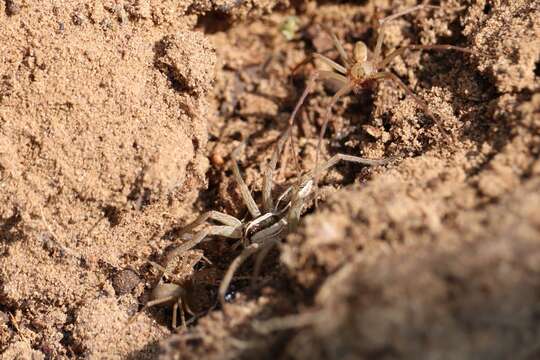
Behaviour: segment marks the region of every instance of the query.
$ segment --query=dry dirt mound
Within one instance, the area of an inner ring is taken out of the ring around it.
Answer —
[[[210,241],[184,257],[176,272],[184,279],[195,279],[190,296],[196,311],[204,315],[171,336],[169,309],[147,310],[129,327],[126,320],[146,301],[157,276],[146,260],[160,261],[167,248],[179,242],[176,230],[204,210],[213,209],[244,217],[239,194],[227,164],[230,152],[243,140],[249,139],[242,165],[247,184],[260,196],[261,173],[314,64],[308,64],[292,75],[292,69],[317,50],[337,59],[330,37],[319,27],[322,23],[334,30],[349,52],[358,39],[373,47],[376,36],[372,26],[376,7],[386,15],[417,2],[370,1],[361,4],[266,1],[68,1],[63,3],[8,0],[0,3],[0,188],[0,350],[5,358],[277,358],[478,358],[539,357],[538,280],[540,268],[540,181],[540,2],[531,0],[492,2],[445,1],[442,8],[416,12],[390,24],[383,51],[407,44],[447,43],[472,48],[474,55],[451,52],[407,52],[393,62],[390,68],[428,102],[437,119],[426,117],[414,102],[389,82],[341,100],[335,108],[324,144],[325,157],[338,152],[374,157],[397,156],[391,165],[371,169],[341,165],[324,177],[321,207],[306,214],[302,225],[266,263],[260,285],[251,290],[243,280],[233,283],[227,314],[212,307],[220,278],[239,250],[226,241]],[[321,84],[305,104],[295,133],[303,169],[312,168],[317,136],[333,84]],[[304,325],[262,334],[252,324],[291,314]],[[295,178],[291,160],[284,158],[276,178],[279,189]],[[246,265],[239,275],[249,275],[251,267]],[[200,261],[203,252],[212,264]]]

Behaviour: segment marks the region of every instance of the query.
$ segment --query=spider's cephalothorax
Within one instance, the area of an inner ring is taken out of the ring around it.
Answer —
[[[243,237],[242,241],[244,246],[248,246],[251,243],[257,243],[262,244],[264,240],[270,236],[278,236],[286,227],[286,223],[281,215],[276,213],[271,212],[262,215],[257,218],[246,223],[243,229]]]

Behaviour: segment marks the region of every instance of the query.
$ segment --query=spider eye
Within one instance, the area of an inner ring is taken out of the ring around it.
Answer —
[[[367,46],[362,42],[360,41],[355,44],[353,52],[354,58],[356,62],[365,62],[367,59]]]

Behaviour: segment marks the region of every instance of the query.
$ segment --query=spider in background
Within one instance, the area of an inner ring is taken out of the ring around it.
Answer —
[[[437,8],[441,7],[423,4],[408,8],[377,21],[378,34],[375,47],[372,52],[362,40],[355,43],[351,58],[347,53],[334,33],[327,30],[331,37],[342,63],[342,65],[321,54],[315,53],[312,57],[321,61],[331,67],[334,71],[315,70],[307,80],[307,85],[289,118],[289,129],[293,126],[296,115],[307,97],[314,90],[318,80],[330,80],[338,84],[339,89],[330,100],[322,117],[323,121],[320,131],[317,146],[315,164],[313,171],[314,188],[317,187],[319,174],[318,167],[321,150],[321,144],[328,125],[332,109],[338,100],[351,92],[358,93],[380,81],[390,80],[400,88],[417,103],[427,116],[434,118],[433,114],[429,109],[428,104],[414,93],[398,76],[391,72],[388,68],[392,60],[410,50],[433,50],[442,51],[453,50],[471,54],[476,54],[472,50],[454,45],[408,45],[400,47],[385,56],[382,53],[382,46],[385,36],[385,28],[388,23],[400,17],[422,9]],[[290,143],[294,158],[298,167],[292,135],[290,138]],[[304,61],[297,68],[305,63]]]

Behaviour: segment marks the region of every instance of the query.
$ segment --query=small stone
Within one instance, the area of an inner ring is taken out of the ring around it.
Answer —
[[[20,13],[21,9],[20,3],[16,0],[6,0],[6,13],[9,17],[10,16],[16,15]]]
[[[72,21],[74,25],[79,26],[83,24],[84,20],[83,16],[80,14],[76,13],[72,15]]]
[[[4,324],[8,324],[10,320],[9,316],[6,312],[0,311],[0,325]]]
[[[225,162],[225,161],[221,155],[219,153],[215,152],[211,155],[211,160],[212,164],[216,167],[222,167]]]
[[[121,271],[114,276],[112,280],[112,284],[115,291],[117,295],[123,295],[128,293],[132,291],[139,283],[141,281],[139,277],[132,269],[126,269]]]
[[[365,132],[376,139],[380,139],[383,133],[383,132],[381,129],[371,125],[363,125],[363,128]]]

